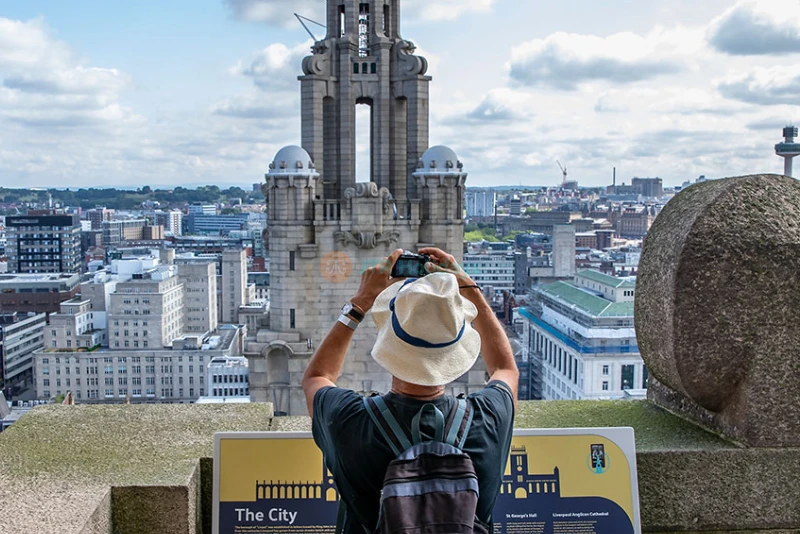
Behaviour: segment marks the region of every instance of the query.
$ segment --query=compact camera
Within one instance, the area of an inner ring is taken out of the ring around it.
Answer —
[[[419,278],[429,274],[425,269],[425,264],[430,261],[430,256],[417,254],[407,251],[405,251],[397,260],[394,265],[391,274],[391,278]]]

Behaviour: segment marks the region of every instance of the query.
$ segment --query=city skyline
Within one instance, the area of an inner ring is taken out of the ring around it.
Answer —
[[[800,119],[797,96],[800,91],[800,4],[787,0],[710,1],[698,6],[688,1],[652,1],[631,6],[619,1],[605,2],[602,9],[584,0],[557,7],[507,0],[404,0],[402,14],[402,36],[422,45],[416,52],[428,59],[432,76],[430,145],[445,144],[455,149],[470,175],[468,185],[558,185],[562,179],[556,158],[582,186],[610,185],[612,167],[617,166],[617,184],[636,176],[660,176],[668,187],[705,175],[711,178],[758,172],[782,173],[782,162],[772,152],[783,125]],[[52,0],[11,1],[0,10],[0,144],[0,174],[5,185],[22,184],[30,187],[171,186],[210,183],[238,185],[259,182],[278,148],[300,142],[299,91],[300,60],[309,53],[310,39],[291,13],[295,11],[323,22],[321,1],[215,0],[173,2],[166,8],[148,0],[132,6],[109,6],[95,0],[66,5]],[[323,29],[309,26],[319,39]]]

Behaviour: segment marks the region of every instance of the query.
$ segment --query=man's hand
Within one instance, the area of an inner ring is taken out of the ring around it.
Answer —
[[[397,249],[381,262],[365,270],[362,274],[360,287],[357,293],[351,301],[356,306],[357,306],[366,313],[372,306],[374,301],[381,292],[392,284],[400,280],[399,278],[394,279],[389,277],[396,261],[403,253],[403,249]]]
[[[419,249],[419,253],[430,256],[431,261],[425,264],[425,269],[430,273],[441,272],[453,274],[457,277],[460,286],[469,285],[475,285],[470,277],[463,269],[452,255],[445,252],[440,249],[432,247]]]

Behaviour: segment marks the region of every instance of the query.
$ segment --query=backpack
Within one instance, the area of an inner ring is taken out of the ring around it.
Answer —
[[[472,409],[465,399],[459,398],[445,421],[443,413],[431,403],[425,404],[414,417],[411,425],[412,435],[410,441],[382,397],[376,396],[363,399],[367,412],[396,457],[387,468],[381,493],[379,519],[375,532],[381,534],[488,534],[488,527],[477,519],[476,512],[479,493],[478,480],[472,461],[462,449],[472,422]],[[422,442],[420,427],[422,416],[427,411],[432,412],[435,419],[435,436],[433,441]]]

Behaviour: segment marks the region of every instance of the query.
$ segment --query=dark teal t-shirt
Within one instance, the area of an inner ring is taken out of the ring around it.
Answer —
[[[361,395],[347,389],[328,387],[318,390],[314,399],[313,435],[316,443],[323,453],[327,467],[331,472],[341,496],[347,506],[347,517],[343,534],[363,534],[365,525],[371,532],[377,524],[380,494],[386,468],[395,456],[366,412]],[[513,400],[509,387],[503,382],[493,381],[480,391],[468,396],[474,416],[463,450],[470,456],[478,476],[480,490],[477,512],[478,518],[489,523],[507,461],[513,432]],[[456,402],[453,396],[443,396],[426,402],[392,393],[382,396],[407,434],[411,435],[410,422],[424,404],[432,403],[446,416]],[[433,426],[429,411],[422,422],[423,439],[432,439]]]

